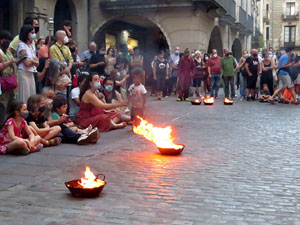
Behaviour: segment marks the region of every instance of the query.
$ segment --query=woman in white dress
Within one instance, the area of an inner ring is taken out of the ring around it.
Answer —
[[[33,47],[32,42],[36,37],[35,30],[31,25],[25,25],[21,28],[19,38],[20,38],[20,42],[17,49],[17,54],[18,58],[26,57],[18,66],[18,92],[17,99],[23,102],[27,102],[28,98],[36,93],[36,89],[34,77],[33,73],[35,69],[39,64],[39,60],[36,56],[34,45]]]

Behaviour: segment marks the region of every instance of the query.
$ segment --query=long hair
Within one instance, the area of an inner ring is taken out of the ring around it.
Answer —
[[[80,91],[80,100],[81,100],[86,91],[91,88],[90,83],[91,81],[92,83],[93,76],[98,75],[98,73],[94,72],[90,74],[86,77],[86,78],[82,87]]]
[[[27,108],[30,113],[33,114],[37,112],[38,112],[38,110],[40,106],[41,100],[44,98],[40,95],[33,95],[31,96],[30,96],[27,102]]]
[[[14,101],[12,102],[11,102],[7,110],[7,119],[12,118],[16,117],[15,116],[15,111],[20,111],[22,107],[24,104],[23,102],[19,101]]]

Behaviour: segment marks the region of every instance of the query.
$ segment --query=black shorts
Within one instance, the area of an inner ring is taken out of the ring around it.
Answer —
[[[249,89],[256,89],[256,85],[258,76],[256,75],[249,76],[248,74],[247,79],[247,84],[246,88]]]
[[[166,76],[165,75],[161,75],[157,74],[156,81],[156,90],[159,91],[163,91],[165,87],[166,80]]]
[[[198,78],[194,78],[193,81],[193,87],[201,87],[201,78],[200,77]]]

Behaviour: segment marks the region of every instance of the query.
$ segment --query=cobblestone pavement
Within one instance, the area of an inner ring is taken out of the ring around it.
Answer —
[[[128,132],[128,128],[103,134],[100,143],[88,146],[64,145],[54,148],[45,149],[41,152],[24,157],[0,156],[0,225],[9,224],[13,225],[24,224],[32,225],[87,224],[224,224],[232,225],[258,224],[300,224],[300,206],[299,202],[300,190],[298,183],[300,178],[299,119],[300,107],[293,105],[272,105],[255,102],[241,102],[237,100],[233,106],[224,106],[221,99],[217,99],[215,106],[193,106],[187,102],[176,103],[174,97],[158,102],[150,98],[147,108],[147,119],[157,125],[170,124],[174,127],[177,143],[185,144],[186,148],[181,156],[169,157],[160,155],[154,145],[141,137]],[[105,173],[107,184],[99,198],[91,199],[77,199],[72,197],[64,185],[65,181],[81,177],[86,165],[90,165],[94,173]]]

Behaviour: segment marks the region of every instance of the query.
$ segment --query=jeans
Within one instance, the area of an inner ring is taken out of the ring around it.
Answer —
[[[231,98],[234,98],[235,96],[234,78],[234,76],[224,76],[225,88],[225,97],[228,98],[229,98],[229,86],[230,84]]]
[[[69,143],[76,144],[77,142],[77,141],[81,135],[82,134],[79,134],[71,130],[70,128],[63,124],[60,125],[61,129],[61,133],[60,137],[62,138],[62,142],[65,143]]]
[[[246,77],[242,75],[244,74],[240,73],[239,72],[239,76],[240,80],[239,78],[240,92],[240,97],[246,97]]]
[[[218,97],[218,94],[220,82],[220,74],[211,74],[211,86],[210,93],[211,97]]]

